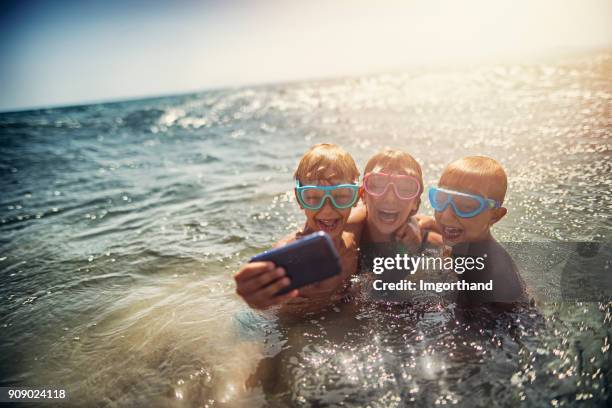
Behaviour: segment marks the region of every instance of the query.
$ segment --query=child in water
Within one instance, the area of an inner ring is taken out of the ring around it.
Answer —
[[[399,254],[413,256],[422,252],[426,244],[442,245],[442,240],[438,234],[425,232],[422,237],[414,217],[419,209],[423,190],[422,171],[418,162],[408,153],[392,149],[385,149],[372,156],[365,167],[361,196],[365,206],[357,208],[349,221],[360,226],[357,230],[360,240],[360,271],[367,273],[367,287],[374,285],[373,279],[379,279],[384,283],[397,282],[408,279],[416,282],[420,279],[435,281],[441,278],[430,273],[425,277],[422,273],[415,275],[418,271],[402,269],[384,270],[378,277],[371,273],[376,259],[395,257]],[[376,298],[380,295],[387,300],[399,301],[416,299],[414,295],[422,292],[405,290],[379,291],[375,287],[376,291],[369,291]],[[450,279],[454,277],[448,273]]]
[[[502,206],[507,189],[507,176],[501,165],[491,158],[480,156],[469,156],[451,163],[445,168],[436,187],[429,190],[430,202],[435,211],[435,227],[441,233],[445,244],[452,246],[452,257],[485,258],[484,268],[470,270],[459,276],[460,281],[471,283],[483,283],[492,282],[492,290],[474,291],[459,291],[459,301],[464,304],[487,303],[505,305],[526,302],[527,298],[524,283],[511,257],[506,251],[494,238],[491,233],[491,227],[505,216],[507,209]]]
[[[365,167],[363,184],[360,193],[365,206],[356,209],[351,219],[351,223],[362,223],[361,240],[362,244],[376,243],[401,242],[415,251],[421,244],[422,239],[413,217],[416,213],[420,205],[423,188],[421,167],[415,159],[407,153],[392,149],[386,149],[377,153],[371,157]]]
[[[280,313],[286,312],[295,315],[318,311],[342,298],[351,276],[355,273],[357,265],[357,243],[354,235],[346,230],[346,224],[352,209],[358,201],[359,187],[357,183],[359,172],[351,155],[335,144],[317,144],[309,149],[301,159],[294,174],[296,182],[295,193],[298,204],[306,216],[305,226],[279,241],[275,247],[284,245],[317,231],[324,231],[331,237],[340,256],[342,269],[340,275],[278,296],[273,295],[289,285],[290,281],[283,268],[276,268],[272,262],[255,262],[245,264],[235,275],[238,295],[242,297],[250,307],[261,310],[280,305]]]

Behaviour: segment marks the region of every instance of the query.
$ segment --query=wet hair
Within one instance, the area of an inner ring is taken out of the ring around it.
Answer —
[[[398,150],[389,148],[385,148],[372,156],[367,163],[363,175],[376,171],[376,172],[384,170],[402,172],[404,172],[414,176],[419,180],[420,186],[419,196],[423,191],[423,180],[421,167],[417,161],[408,153]]]
[[[453,162],[445,168],[439,181],[439,186],[461,186],[469,189],[478,187],[487,186],[487,198],[491,198],[503,203],[507,189],[507,176],[502,166],[495,160],[491,158],[483,156],[468,156]]]
[[[351,155],[340,147],[338,145],[326,143],[321,143],[313,146],[302,157],[294,174],[294,178],[302,182],[306,180],[336,179],[351,182],[356,182],[359,177],[359,171]]]

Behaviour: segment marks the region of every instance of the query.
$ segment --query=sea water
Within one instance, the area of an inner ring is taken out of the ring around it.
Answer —
[[[498,158],[509,174],[508,214],[493,230],[498,240],[518,243],[610,240],[612,207],[612,53],[606,52],[529,63],[437,68],[368,76],[219,90],[151,99],[0,114],[0,386],[51,386],[67,389],[72,405],[215,406],[299,405],[394,406],[409,403],[471,406],[572,405],[581,402],[602,407],[611,402],[611,302],[567,301],[559,294],[560,272],[552,266],[529,268],[522,274],[537,295],[538,307],[500,315],[462,312],[451,303],[420,308],[401,303],[355,302],[338,306],[328,313],[285,324],[251,313],[235,294],[232,274],[251,257],[304,222],[293,196],[292,172],[305,149],[317,142],[337,142],[354,156],[361,170],[370,155],[385,145],[405,149],[421,162],[426,185],[435,184],[445,164],[461,156],[477,154]],[[420,211],[432,215],[424,196]]]

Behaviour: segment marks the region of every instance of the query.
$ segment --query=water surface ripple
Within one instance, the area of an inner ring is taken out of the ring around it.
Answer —
[[[422,163],[426,184],[434,184],[445,164],[464,155],[481,154],[497,158],[509,173],[508,215],[494,230],[500,241],[576,241],[610,237],[612,230],[612,53],[598,53],[569,60],[411,72],[223,90],[145,100],[0,114],[0,386],[55,385],[68,388],[74,404],[200,406],[312,405],[397,406],[411,401],[431,405],[489,406],[610,405],[612,303],[542,302],[539,312],[531,310],[494,318],[483,313],[470,317],[451,306],[418,310],[404,305],[350,304],[327,315],[284,327],[250,314],[235,295],[231,275],[241,263],[298,225],[303,218],[293,201],[291,175],[300,155],[314,142],[336,142],[352,152],[361,169],[373,151],[388,145],[408,150]],[[548,273],[526,273],[525,278],[535,288],[554,290],[559,280]],[[425,201],[420,210],[432,213]]]

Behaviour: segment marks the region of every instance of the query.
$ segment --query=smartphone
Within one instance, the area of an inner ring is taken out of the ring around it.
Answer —
[[[325,232],[319,231],[282,247],[273,249],[259,254],[252,258],[249,262],[271,261],[277,266],[285,269],[290,280],[290,285],[276,293],[275,296],[284,294],[301,287],[324,280],[337,275],[341,272],[340,258],[331,238]]]

